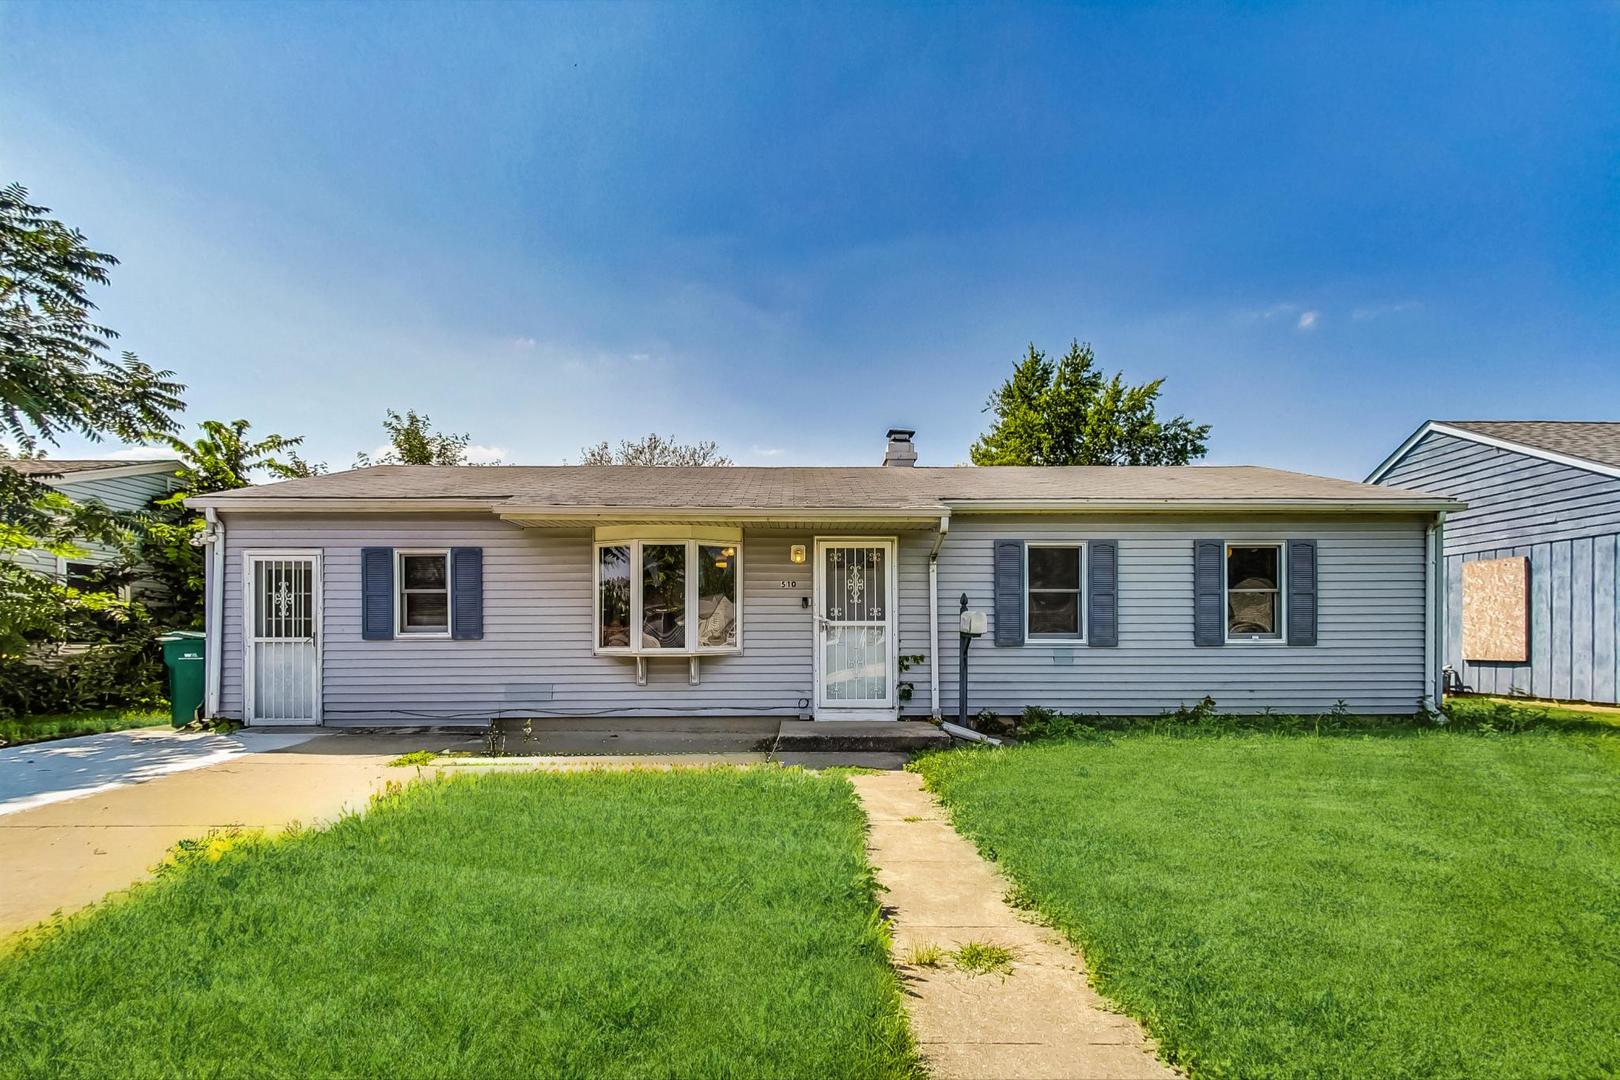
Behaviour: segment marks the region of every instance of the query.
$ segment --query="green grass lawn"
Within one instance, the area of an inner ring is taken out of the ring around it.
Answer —
[[[918,1071],[863,849],[864,821],[848,781],[793,770],[757,769],[487,774],[413,785],[325,831],[241,845],[211,863],[202,853],[156,882],[27,941],[0,961],[0,1075],[447,1076],[904,1076]]]
[[[920,768],[958,823],[1013,878],[1015,899],[1034,907],[1084,949],[1100,990],[1149,1026],[1169,1058],[1203,1077],[1592,1077],[1620,1075],[1620,732],[1568,734],[1545,727],[1515,735],[1414,730],[1327,736],[1246,732],[1187,734],[1151,730],[923,758]]]
[[[70,713],[39,714],[9,719],[0,719],[0,747],[83,735],[87,735],[171,723],[167,707],[161,709],[143,708],[127,708],[88,710]]]
[[[1521,716],[1533,717],[1539,714],[1551,723],[1569,725],[1602,725],[1620,729],[1620,709],[1606,706],[1564,705],[1505,697],[1469,695],[1447,699],[1447,710],[1468,720],[1506,708]]]

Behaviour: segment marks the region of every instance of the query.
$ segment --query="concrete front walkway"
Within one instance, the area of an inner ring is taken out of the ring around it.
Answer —
[[[1177,1075],[1155,1057],[1141,1028],[1130,1018],[1110,1011],[1086,980],[1082,960],[1053,932],[1020,918],[1002,899],[1008,883],[953,829],[916,774],[898,772],[851,777],[870,821],[869,850],[892,924],[896,961],[906,977],[908,1009],[920,1048],[934,1076],[972,1078],[1168,1078]],[[948,954],[937,968],[904,963],[914,945],[935,945],[947,953],[968,941],[1007,947],[1015,956],[1010,974],[969,975],[954,969]]]
[[[345,810],[362,809],[387,780],[409,780],[409,770],[389,769],[385,763],[422,740],[370,739],[363,736],[243,735],[204,737],[192,744],[122,748],[72,747],[106,737],[14,748],[19,752],[52,753],[59,786],[42,790],[45,774],[13,760],[0,767],[0,800],[11,790],[14,810],[0,815],[0,935],[26,927],[59,912],[70,912],[145,878],[175,842],[226,826],[277,829],[295,821],[310,824],[330,820]]]

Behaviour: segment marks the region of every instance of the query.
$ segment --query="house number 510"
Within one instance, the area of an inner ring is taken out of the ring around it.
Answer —
[[[794,589],[798,588],[798,582],[795,580],[781,580],[779,584],[779,588],[784,589]]]

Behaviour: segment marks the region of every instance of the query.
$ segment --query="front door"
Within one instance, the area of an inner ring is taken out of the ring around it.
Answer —
[[[245,618],[244,713],[249,724],[319,724],[321,714],[320,615],[320,555],[302,553],[248,553],[244,569],[246,590]]]
[[[895,702],[896,670],[894,541],[861,538],[817,540],[816,583],[816,715],[818,719],[892,719],[896,717]]]

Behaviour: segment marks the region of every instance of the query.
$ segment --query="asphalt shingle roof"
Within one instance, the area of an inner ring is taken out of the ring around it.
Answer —
[[[1021,503],[1231,501],[1235,503],[1275,501],[1392,503],[1435,498],[1419,492],[1252,466],[1116,467],[869,467],[377,466],[310,478],[289,480],[211,496],[208,501],[223,507],[244,499],[286,499],[291,509],[300,499],[485,499],[514,506],[569,507],[933,510],[958,502]]]
[[[32,458],[12,459],[0,459],[0,467],[8,468],[25,475],[42,475],[46,476],[67,475],[75,473],[166,462],[178,465],[178,461],[171,462],[167,459],[62,459]]]
[[[1526,447],[1570,456],[1613,467],[1620,467],[1620,422],[1532,421],[1470,421],[1438,421],[1445,426],[1522,445]]]

